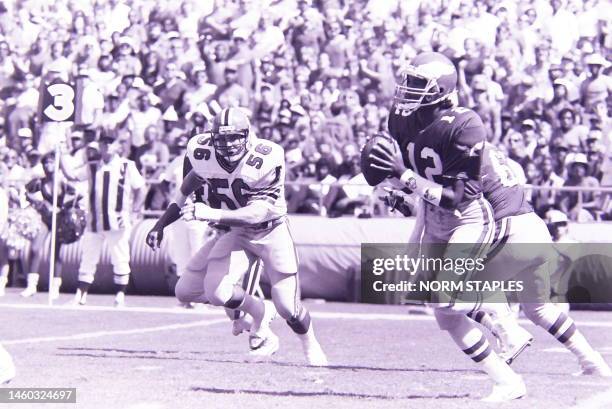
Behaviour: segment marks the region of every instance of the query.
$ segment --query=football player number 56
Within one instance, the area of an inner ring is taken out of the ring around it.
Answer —
[[[53,99],[52,104],[46,107],[43,112],[47,117],[53,121],[59,121],[57,122],[65,121],[73,115],[75,108],[74,103],[75,93],[73,88],[67,84],[60,83],[50,85],[47,89],[47,91]]]

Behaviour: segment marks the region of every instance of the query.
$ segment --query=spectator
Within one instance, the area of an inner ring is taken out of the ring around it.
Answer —
[[[558,118],[560,126],[553,132],[552,139],[555,140],[560,139],[566,147],[567,145],[571,152],[579,152],[582,148],[582,143],[586,138],[588,131],[587,127],[578,123],[578,117],[575,111],[571,108],[566,108],[559,111]]]
[[[584,80],[580,86],[580,100],[582,105],[587,109],[592,108],[598,101],[606,101],[612,92],[612,79],[602,71],[610,65],[604,57],[599,54],[591,54],[585,58],[585,63],[587,66],[589,76]]]
[[[558,207],[569,216],[570,220],[582,222],[599,219],[599,207],[600,203],[599,198],[599,192],[593,191],[580,192],[566,191],[559,195]],[[597,188],[600,186],[598,180],[591,176],[587,176],[589,165],[586,155],[579,153],[569,154],[566,160],[568,169],[568,178],[563,186],[570,187],[576,187]]]
[[[156,107],[151,105],[151,95],[142,92],[137,99],[137,109],[130,112],[127,126],[130,131],[131,137],[131,145],[133,150],[137,150],[147,142],[145,135],[145,132],[149,127],[154,126],[161,127],[161,122],[162,112]]]
[[[237,73],[238,67],[233,63],[229,63],[225,66],[224,77],[224,82],[217,89],[211,98],[214,101],[221,107],[249,107],[249,102],[250,102],[247,90],[237,82]]]
[[[541,178],[538,184],[544,188],[549,188],[551,189],[534,190],[533,203],[536,212],[541,213],[542,210],[551,207],[557,203],[557,197],[560,193],[556,190],[564,185],[564,179],[562,178],[554,172],[553,161],[550,157],[544,157],[540,164],[541,174]]]

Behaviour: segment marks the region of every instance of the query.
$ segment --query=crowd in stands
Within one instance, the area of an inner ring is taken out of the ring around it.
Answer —
[[[211,118],[224,107],[239,106],[249,110],[256,136],[273,140],[285,146],[289,181],[298,182],[287,187],[290,212],[330,215],[371,215],[373,193],[360,174],[359,149],[369,136],[385,128],[400,67],[421,51],[439,51],[455,62],[459,75],[459,103],[477,111],[487,127],[489,140],[504,150],[523,169],[526,183],[555,188],[566,186],[593,188],[612,186],[612,138],[610,58],[612,47],[612,10],[607,0],[176,0],[50,0],[0,1],[0,142],[2,146],[0,173],[5,184],[17,183],[41,172],[40,157],[62,142],[77,156],[82,148],[103,134],[115,138],[123,155],[132,158],[151,184],[146,204],[148,210],[164,209],[171,189],[165,168],[184,152],[188,138],[208,128]],[[532,189],[531,197],[539,212],[554,207],[578,221],[612,218],[609,196],[594,188],[585,192]],[[73,123],[40,122],[39,99],[41,84],[57,80],[76,83],[81,97]]]

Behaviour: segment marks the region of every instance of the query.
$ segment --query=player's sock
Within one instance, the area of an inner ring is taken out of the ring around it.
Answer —
[[[588,342],[577,328],[572,318],[571,318],[552,304],[548,303],[544,304],[523,304],[523,308],[528,318],[533,322],[546,330],[569,350],[581,361],[592,357],[598,355],[593,349]]]
[[[327,358],[320,345],[315,335],[314,329],[311,320],[310,314],[308,310],[302,306],[300,306],[299,312],[288,320],[287,323],[292,330],[297,334],[302,343],[303,349],[309,364],[315,366],[327,366],[328,364]]]
[[[239,310],[250,315],[254,318],[254,328],[256,332],[258,332],[264,318],[265,308],[262,300],[246,293],[242,287],[234,285],[230,299],[223,305],[228,309]]]
[[[577,357],[581,361],[586,360],[598,354],[596,352],[591,346],[582,334],[577,328],[572,318],[571,318],[561,311],[556,321],[546,330],[552,335]]]
[[[480,311],[475,311],[468,313],[468,317],[480,324],[492,333],[495,334],[494,322],[492,317],[486,311],[478,310]]]
[[[488,341],[482,332],[465,316],[458,315],[457,319],[461,321],[455,326],[447,330],[455,343],[460,347],[463,352],[475,362],[498,384],[506,384],[516,381],[519,377],[492,349]]]
[[[311,318],[308,310],[302,306],[299,311],[296,315],[287,320],[287,323],[294,332],[299,335],[303,335],[307,334],[311,328]]]

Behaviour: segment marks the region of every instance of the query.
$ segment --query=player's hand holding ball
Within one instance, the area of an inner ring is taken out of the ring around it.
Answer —
[[[396,141],[384,134],[376,134],[365,145],[361,153],[361,165],[362,171],[367,182],[372,186],[376,186],[388,178],[393,177],[399,178],[407,168],[404,164],[400,149]]]

